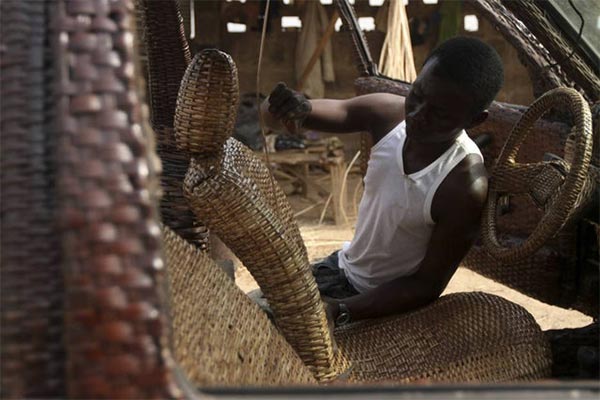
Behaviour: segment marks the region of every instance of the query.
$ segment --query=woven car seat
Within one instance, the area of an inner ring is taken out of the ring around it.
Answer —
[[[383,380],[409,382],[428,380],[443,381],[507,381],[518,377],[535,379],[545,375],[547,349],[531,345],[541,340],[539,331],[530,328],[534,320],[524,309],[499,297],[482,293],[457,293],[443,297],[431,307],[394,317],[364,322],[337,329],[336,338],[343,354],[356,365],[350,376],[352,381],[372,382]],[[198,387],[237,385],[242,386],[308,385],[317,383],[305,365],[264,314],[207,255],[188,243],[167,227],[163,227],[163,242],[171,292],[172,320],[175,355],[186,376]],[[488,353],[474,352],[474,348],[484,349],[487,345]],[[505,329],[512,326],[522,328],[515,330]],[[465,320],[470,322],[465,330]],[[450,334],[451,342],[446,339]]]
[[[201,219],[232,249],[253,275],[272,306],[279,329],[319,381],[327,381],[335,378],[350,367],[349,381],[414,381],[424,379],[435,381],[480,381],[491,382],[538,378],[549,375],[550,359],[549,349],[539,327],[531,316],[520,307],[499,297],[481,293],[465,293],[446,296],[418,311],[378,320],[363,321],[336,330],[337,352],[333,350],[324,310],[299,231],[284,193],[273,181],[266,166],[248,149],[230,136],[235,118],[237,95],[237,72],[231,57],[216,50],[208,50],[196,56],[186,72],[179,95],[175,120],[176,137],[182,151],[190,152],[191,164],[184,182],[184,191],[195,214]]]

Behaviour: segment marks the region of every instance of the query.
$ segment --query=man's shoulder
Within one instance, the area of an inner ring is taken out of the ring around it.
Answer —
[[[375,93],[370,95],[369,104],[372,114],[370,132],[375,143],[376,143],[405,118],[404,109],[405,98],[396,94],[384,93]]]
[[[459,163],[448,175],[445,183],[446,188],[451,195],[466,200],[472,199],[473,200],[485,201],[487,194],[488,174],[482,159],[478,154],[468,154]]]
[[[455,213],[468,214],[462,216],[473,215],[479,216],[487,198],[488,186],[488,178],[487,171],[480,156],[476,154],[468,154],[448,175],[441,184],[435,196],[433,205],[435,213],[438,218]]]

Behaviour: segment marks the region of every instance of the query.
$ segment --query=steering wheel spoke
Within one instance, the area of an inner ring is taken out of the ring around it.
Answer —
[[[540,209],[546,209],[552,202],[551,200],[557,197],[568,174],[569,170],[569,165],[565,162],[551,161],[553,162],[546,162],[544,167],[531,185],[528,193],[533,200]]]
[[[528,194],[539,208],[544,209],[548,203],[559,191],[570,169],[568,164],[562,160],[554,160],[549,162],[529,163],[509,163],[499,167],[494,171],[494,175],[492,179],[492,189],[499,193],[519,194],[524,193]]]

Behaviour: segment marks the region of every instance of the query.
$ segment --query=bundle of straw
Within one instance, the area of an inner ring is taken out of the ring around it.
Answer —
[[[416,72],[414,62],[408,21],[404,4],[402,0],[389,0],[389,5],[387,23],[386,36],[382,48],[379,63],[380,69],[383,74],[389,77],[402,80],[408,82],[413,82],[416,78]]]

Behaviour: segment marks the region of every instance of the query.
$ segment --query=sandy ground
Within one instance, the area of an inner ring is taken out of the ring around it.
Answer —
[[[524,295],[516,291],[460,266],[444,293],[472,291],[480,291],[494,294],[503,297],[524,307],[533,315],[543,330],[562,328],[572,328],[585,326],[593,322],[591,318],[577,311],[564,309],[546,304]],[[352,226],[355,220],[354,205],[352,199],[353,189],[359,178],[353,177],[349,183],[349,200],[346,208],[349,220],[348,226],[342,227],[335,226],[331,220],[331,213],[328,211],[322,224],[318,224],[323,206],[316,207],[312,210],[298,217],[301,233],[308,251],[309,260],[313,261],[323,257],[340,248],[343,242],[351,240],[353,233]],[[236,276],[236,282],[241,289],[247,292],[259,287],[244,267],[237,263]],[[310,200],[299,195],[290,195],[289,199],[295,212],[302,210],[314,203]],[[309,191],[309,198],[315,197]],[[288,188],[283,185],[285,191],[289,192]]]

